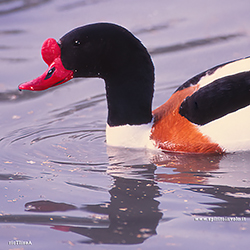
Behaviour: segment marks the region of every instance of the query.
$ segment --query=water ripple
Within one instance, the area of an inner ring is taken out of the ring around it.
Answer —
[[[31,8],[36,7],[39,5],[41,5],[51,1],[52,0],[24,0],[26,1],[18,0],[2,0],[0,3],[1,10],[0,11],[0,15],[4,15],[20,11],[26,10]]]
[[[197,47],[204,46],[212,44],[215,44],[238,38],[244,36],[244,34],[242,33],[234,33],[236,34],[231,34],[218,36],[207,38],[203,38],[190,41],[183,43],[176,44],[168,46],[164,46],[149,50],[150,54],[153,55],[168,53],[170,53],[184,50],[191,49]]]
[[[53,116],[59,118],[61,117],[64,117],[72,114],[83,109],[84,109],[95,106],[97,104],[106,100],[106,96],[103,92],[103,94],[96,95],[91,97],[72,104],[66,106],[59,109],[55,109],[49,112],[52,113],[58,113]]]
[[[96,186],[84,184],[75,183],[69,182],[65,182],[66,184],[78,187],[86,188],[91,190],[98,191],[107,192],[108,190],[104,188]]]
[[[31,180],[32,178],[32,177],[24,175],[18,174],[0,174],[0,181],[4,181],[17,180]]]
[[[46,92],[38,92],[24,91],[20,91],[16,89],[17,90],[12,90],[0,93],[0,102],[15,102],[27,100],[32,98],[36,98],[36,97],[40,96]],[[17,59],[12,59],[15,60],[19,60]],[[0,58],[1,60],[3,59],[1,58]]]

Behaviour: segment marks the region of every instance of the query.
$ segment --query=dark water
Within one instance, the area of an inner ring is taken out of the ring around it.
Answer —
[[[32,79],[43,73],[46,67],[39,55],[42,42],[49,37],[59,38],[68,31],[77,26],[99,21],[115,22],[126,27],[139,37],[151,53],[156,69],[156,79],[154,107],[164,103],[178,86],[192,76],[208,68],[224,62],[249,55],[250,33],[249,1],[217,1],[179,0],[175,1],[97,0],[52,1],[47,0],[5,1],[1,0],[0,5],[0,111],[1,115],[0,130],[0,249],[122,249],[126,248],[137,249],[249,249],[250,185],[250,152],[240,152],[223,156],[210,156],[160,153],[155,151],[120,149],[105,146],[106,103],[104,85],[100,79],[78,79],[57,88],[39,93],[20,92],[16,89],[19,83]]]

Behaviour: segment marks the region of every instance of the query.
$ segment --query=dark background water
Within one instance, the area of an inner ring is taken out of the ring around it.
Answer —
[[[1,115],[0,132],[0,249],[121,249],[129,247],[131,249],[249,249],[250,187],[250,152],[239,152],[223,156],[210,156],[163,153],[141,150],[120,149],[107,147],[105,143],[106,104],[104,86],[100,79],[81,79],[73,80],[63,86],[39,93],[19,92],[17,88],[18,84],[32,79],[43,73],[46,67],[41,58],[40,51],[43,41],[49,37],[59,38],[74,27],[100,21],[114,22],[128,28],[140,39],[150,52],[156,68],[156,78],[154,108],[165,102],[179,85],[194,75],[216,65],[249,55],[250,31],[250,4],[248,0],[237,1],[219,0],[202,1],[194,0],[184,1],[90,0],[57,1],[47,0],[19,0],[5,1],[1,0],[0,5],[0,111]],[[32,245],[10,245],[16,240],[30,241]]]

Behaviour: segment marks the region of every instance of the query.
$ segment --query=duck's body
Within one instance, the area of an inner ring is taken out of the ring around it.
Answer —
[[[154,67],[149,54],[141,42],[125,29],[117,25],[105,23],[100,23],[80,27],[68,33],[60,39],[58,43],[53,39],[46,40],[42,48],[42,55],[49,68],[43,75],[32,81],[20,85],[18,89],[43,90],[69,80],[74,77],[96,77],[103,78],[105,82],[108,106],[107,135],[107,143],[114,146],[137,147],[153,147],[169,151],[200,153],[222,153],[226,151],[245,150],[250,150],[250,135],[248,127],[250,111],[250,58],[243,59],[220,65],[198,75],[183,84],[171,97],[167,102],[155,110],[151,110],[154,87]],[[240,133],[236,132],[240,123]]]
[[[175,151],[195,152],[206,153],[217,152],[221,153],[226,151],[245,150],[250,149],[249,117],[250,111],[250,73],[247,69],[247,66],[250,70],[250,58],[246,58],[219,66],[200,74],[183,84],[171,97],[168,101],[153,112],[155,121],[152,133],[152,138],[156,137],[160,139],[161,148],[168,150]],[[167,127],[175,128],[170,130],[166,130]]]

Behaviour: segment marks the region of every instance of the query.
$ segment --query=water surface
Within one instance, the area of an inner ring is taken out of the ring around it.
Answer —
[[[156,79],[154,101],[154,108],[165,102],[180,84],[196,74],[221,63],[249,55],[249,12],[250,4],[248,0],[236,1],[184,1],[90,0],[57,1],[41,0],[29,1],[14,0],[0,2],[0,174],[1,201],[0,206],[0,239],[1,249],[120,249],[128,248],[133,249],[221,249],[249,249],[250,186],[250,152],[239,152],[222,156],[212,156],[163,153],[155,151],[124,149],[109,147],[105,144],[106,103],[104,85],[100,79],[78,79],[50,90],[37,93],[19,92],[17,88],[18,84],[35,78],[47,68],[40,56],[41,43],[49,37],[59,38],[74,27],[100,21],[114,22],[128,28],[140,39],[150,52],[156,68]],[[28,245],[13,245],[19,241],[26,241]]]

